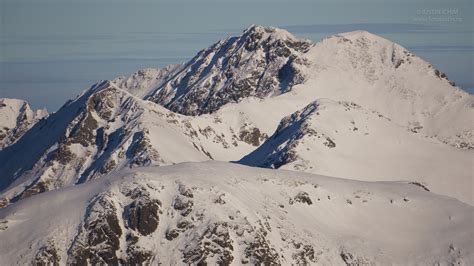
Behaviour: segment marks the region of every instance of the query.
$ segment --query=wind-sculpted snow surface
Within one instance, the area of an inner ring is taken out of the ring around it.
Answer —
[[[263,264],[268,265],[309,264],[338,265],[395,264],[401,265],[412,264],[473,264],[474,236],[472,231],[473,207],[452,199],[431,193],[416,185],[388,182],[361,182],[286,171],[258,169],[220,162],[178,164],[174,166],[134,168],[76,187],[49,192],[27,199],[0,211],[1,222],[6,225],[0,230],[0,261],[1,265],[38,263],[43,264],[162,264],[166,265],[187,264]]]
[[[288,169],[326,175],[367,181],[396,180],[423,184],[429,189],[435,192],[457,198],[470,204],[474,204],[473,191],[472,161],[473,157],[472,151],[455,149],[440,142],[433,138],[421,135],[398,125],[388,118],[376,111],[365,109],[355,103],[347,102],[338,102],[327,99],[321,99],[314,102],[302,109],[282,119],[277,129],[269,139],[253,152],[241,159],[240,163],[253,166]]]
[[[472,149],[474,144],[474,130],[471,123],[474,112],[474,96],[454,86],[454,82],[450,81],[445,74],[436,69],[431,65],[402,47],[390,41],[364,31],[356,31],[332,36],[316,44],[307,55],[311,62],[310,77],[305,84],[313,89],[314,94],[305,88],[304,95],[314,95],[312,99],[323,98],[353,102],[366,108],[376,110],[396,123],[425,135],[432,136],[448,144],[461,149]]]

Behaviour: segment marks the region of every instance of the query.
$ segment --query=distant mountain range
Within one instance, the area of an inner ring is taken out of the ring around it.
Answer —
[[[365,31],[337,34],[317,43],[297,38],[283,29],[252,25],[239,36],[225,39],[200,52],[187,63],[158,69],[144,69],[130,76],[97,83],[54,113],[33,112],[25,101],[0,98],[0,239],[0,264],[207,264],[334,264],[359,265],[382,264],[474,264],[473,203],[474,97],[460,89],[441,72],[399,45]]]

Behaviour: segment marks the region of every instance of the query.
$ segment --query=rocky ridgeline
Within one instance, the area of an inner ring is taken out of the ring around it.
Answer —
[[[59,112],[36,124],[30,133],[33,137],[39,134],[51,138],[44,148],[38,152],[43,153],[38,161],[33,161],[32,170],[28,171],[22,167],[16,172],[14,176],[30,176],[31,182],[21,190],[17,190],[5,200],[14,201],[60,187],[77,183],[81,183],[107,174],[118,166],[124,165],[129,167],[150,165],[153,161],[159,164],[161,160],[158,152],[153,148],[147,135],[148,130],[139,128],[139,122],[144,110],[138,101],[131,95],[107,82],[98,84],[84,95],[75,101],[65,105]],[[64,112],[69,113],[69,117],[60,116]],[[54,135],[48,136],[51,130],[55,130]],[[65,127],[56,131],[61,124]]]
[[[195,160],[220,159],[209,152],[209,146],[216,146],[220,149],[227,150],[237,149],[244,145],[256,148],[269,137],[253,124],[245,122],[239,126],[223,126],[219,117],[209,118],[205,127],[194,121],[192,117],[183,116],[172,112],[158,105],[138,98],[108,81],[98,83],[75,100],[65,104],[63,108],[46,119],[39,121],[19,144],[5,151],[0,156],[7,156],[9,152],[14,154],[3,159],[8,162],[0,166],[4,177],[5,186],[17,179],[25,180],[24,186],[18,186],[1,196],[0,207],[4,207],[12,202],[54,189],[84,182],[104,176],[116,170],[124,168],[145,167],[151,165],[167,165],[184,161],[175,155],[175,150],[160,150],[156,143],[158,137],[160,142],[165,138],[178,138],[177,142],[195,154],[177,150]],[[36,158],[30,157],[31,161],[15,161],[15,156],[20,157],[26,151],[22,146],[28,146],[30,150],[28,154],[37,154]],[[38,138],[44,140],[38,143]]]
[[[302,83],[305,79],[300,69],[307,64],[304,54],[310,50],[312,42],[297,39],[285,31],[273,28],[266,28],[259,26],[252,26],[240,36],[226,39],[215,44],[209,48],[201,51],[186,65],[172,77],[155,90],[148,99],[164,106],[173,111],[187,115],[196,115],[214,112],[224,105],[231,102],[238,102],[244,98],[252,96],[262,98],[272,95],[276,95],[290,91],[294,85]]]
[[[319,115],[319,102],[315,101],[304,108],[282,119],[275,132],[269,139],[253,152],[243,158],[240,162],[247,165],[278,169],[282,166],[300,160],[304,160],[299,155],[297,149],[300,146],[303,139],[308,138],[314,139],[329,149],[337,147],[334,139],[322,132],[318,132],[316,127],[310,121],[312,116]]]
[[[45,109],[38,110],[34,112],[26,101],[21,100],[0,98],[0,150],[16,142],[28,130],[36,123],[43,118],[47,117],[48,113]]]

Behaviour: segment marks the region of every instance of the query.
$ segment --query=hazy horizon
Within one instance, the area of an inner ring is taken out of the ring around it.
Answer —
[[[55,111],[65,102],[99,80],[130,74],[140,69],[150,67],[158,68],[170,64],[183,63],[190,59],[199,51],[228,36],[237,34],[252,23],[283,28],[300,37],[308,38],[314,41],[339,32],[358,30],[366,30],[382,36],[400,44],[435,66],[459,86],[473,94],[474,89],[473,70],[474,54],[472,5],[470,1],[433,2],[429,1],[384,1],[380,2],[364,1],[350,3],[321,1],[232,1],[136,1],[84,1],[74,0],[65,2],[46,0],[35,1],[25,0],[20,1],[0,0],[1,9],[0,48],[0,97],[27,99],[34,109],[45,107],[50,111]]]

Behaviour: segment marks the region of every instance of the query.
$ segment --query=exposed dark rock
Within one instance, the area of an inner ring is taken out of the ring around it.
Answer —
[[[149,265],[150,261],[153,257],[153,255],[151,251],[145,250],[142,249],[133,245],[132,245],[127,248],[127,260],[125,261],[121,261],[121,263],[119,264],[126,265]]]
[[[171,241],[178,237],[180,231],[175,229],[170,229],[172,230],[167,230],[165,234],[166,239],[170,241]]]
[[[127,209],[128,225],[131,229],[136,230],[143,235],[148,235],[154,232],[157,228],[159,224],[159,217],[158,213],[161,203],[157,200],[153,200],[148,197],[143,197],[136,199],[129,205]]]
[[[60,143],[58,148],[54,153],[52,159],[54,159],[56,160],[63,165],[67,165],[70,162],[75,158],[75,156],[70,149],[68,145],[64,143]]]
[[[122,232],[117,215],[117,211],[108,194],[102,194],[93,200],[88,209],[83,224],[79,229],[78,233],[69,250],[68,255],[68,260],[67,264],[82,265],[86,265],[88,261],[93,264],[97,264],[118,265],[118,260],[116,252],[119,248],[120,244],[120,237]]]
[[[430,191],[427,187],[427,186],[419,182],[415,182],[417,181],[413,182],[409,182],[409,184],[412,184],[420,187],[424,189],[424,190],[429,192]]]
[[[192,225],[189,221],[185,220],[183,220],[177,223],[177,228],[180,229],[185,229],[189,227],[192,227]]]
[[[229,225],[224,222],[212,223],[197,240],[193,246],[187,246],[183,254],[184,255],[183,262],[190,264],[207,265],[206,261],[208,257],[216,257],[217,265],[230,265],[234,259],[232,255],[233,246],[232,245],[232,240],[229,233]]]
[[[8,229],[8,220],[0,220],[0,231]]]
[[[256,146],[256,147],[260,145],[260,142],[268,138],[268,137],[265,133],[261,133],[259,129],[255,127],[248,129],[244,127],[240,129],[239,139],[251,145]]]
[[[176,210],[180,211],[181,215],[183,216],[187,216],[192,210],[194,204],[193,201],[188,198],[181,195],[178,195],[174,200],[173,204],[173,208]]]
[[[86,112],[81,122],[78,123],[73,129],[67,141],[70,143],[78,143],[87,148],[89,145],[95,145],[96,138],[95,135],[95,131],[98,127],[98,122],[95,120],[90,112]]]
[[[370,265],[370,261],[367,259],[362,257],[358,257],[352,254],[348,251],[344,249],[342,249],[340,253],[340,256],[347,266],[355,266],[366,265]]]
[[[298,156],[296,151],[292,149],[290,149],[285,152],[280,153],[278,157],[274,160],[272,159],[274,158],[270,158],[266,164],[263,165],[269,166],[275,169],[279,169],[282,166],[288,164],[297,160]]]
[[[324,141],[324,145],[325,145],[330,148],[332,148],[336,147],[336,143],[331,139],[328,137],[327,136],[325,143]]]
[[[180,184],[178,186],[178,192],[182,195],[189,198],[193,198],[194,197],[192,189],[185,186],[186,185]]]
[[[130,160],[130,167],[137,166],[147,166],[154,162],[160,162],[161,160],[158,152],[154,149],[145,133],[140,131],[141,132],[137,132],[133,135],[133,139],[126,153],[127,156]]]
[[[300,192],[292,199],[290,199],[289,203],[292,204],[295,202],[304,203],[309,204],[307,205],[312,205],[313,203],[307,192]]]
[[[60,262],[61,258],[58,254],[57,249],[54,244],[55,243],[49,242],[44,246],[39,249],[33,261],[33,265],[43,266],[50,265],[58,266]]]
[[[24,198],[25,198],[38,194],[42,193],[49,190],[48,184],[45,182],[40,180],[40,181],[35,182],[35,184],[26,189],[21,195],[22,200]]]
[[[281,265],[277,251],[273,248],[269,244],[265,237],[265,233],[258,231],[253,242],[249,244],[245,250],[245,256],[249,259],[252,264],[257,265]]]
[[[312,263],[316,263],[317,259],[313,246],[309,245],[304,245],[301,243],[295,243],[295,247],[297,248],[297,252],[292,255],[292,257],[296,265],[308,265]]]
[[[106,174],[113,170],[117,165],[116,161],[113,159],[111,159],[104,163],[100,169],[99,170],[100,173],[102,174]]]
[[[9,204],[9,200],[6,198],[1,198],[0,201],[0,209],[1,209],[5,207]]]
[[[224,193],[219,195],[218,195],[216,199],[215,198],[214,203],[223,205],[224,204],[226,203],[224,199],[222,198],[226,195]]]
[[[166,107],[172,111],[187,115],[196,115],[214,112],[227,103],[238,102],[242,99],[251,96],[261,98],[280,93],[290,91],[294,85],[302,83],[305,79],[298,68],[306,64],[305,60],[302,55],[308,51],[311,45],[310,41],[302,41],[291,38],[281,37],[276,33],[276,29],[255,26],[248,29],[240,36],[221,41],[207,49],[202,51],[186,65],[185,69],[164,83],[151,95],[149,99]],[[248,74],[242,75],[242,69],[251,69]]]
[[[117,101],[116,95],[120,93],[114,88],[110,87],[106,89],[96,93],[92,95],[88,102],[88,110],[94,110],[100,118],[110,122],[113,118],[113,110],[115,106],[114,102]]]

